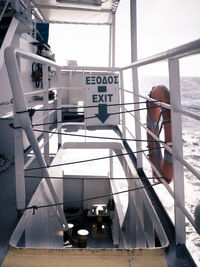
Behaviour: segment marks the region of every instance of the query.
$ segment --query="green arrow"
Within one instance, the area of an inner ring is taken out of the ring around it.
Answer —
[[[99,104],[98,107],[98,114],[95,114],[99,120],[103,123],[107,120],[110,115],[107,113],[107,104]]]

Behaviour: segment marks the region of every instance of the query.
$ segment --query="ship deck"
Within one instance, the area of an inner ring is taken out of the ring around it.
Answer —
[[[32,259],[33,264],[38,264],[37,261],[39,254],[44,264],[43,266],[56,266],[55,263],[58,256],[61,260],[58,266],[64,266],[62,261],[66,263],[67,258],[69,266],[75,266],[81,261],[83,266],[94,266],[94,262],[101,264],[96,266],[146,266],[148,261],[148,266],[197,266],[195,265],[185,247],[177,247],[175,243],[173,226],[162,206],[153,189],[149,186],[148,181],[142,181],[148,195],[149,196],[163,226],[167,235],[169,242],[168,248],[163,248],[159,250],[158,248],[153,249],[134,249],[125,251],[122,249],[109,249],[109,240],[106,251],[100,244],[98,250],[90,249],[85,251],[78,249],[72,249],[72,254],[67,250],[44,250],[26,249],[10,248],[8,253],[9,244],[9,240],[14,229],[19,219],[19,215],[16,210],[15,197],[14,164],[11,164],[10,168],[0,174],[1,199],[0,204],[1,219],[0,222],[0,240],[1,244],[0,255],[0,263],[2,263],[6,255],[5,261],[2,266],[18,266],[19,258],[25,263],[19,266],[26,266],[27,255],[29,260]],[[105,151],[106,141],[103,139],[97,143],[105,148],[100,150],[100,154],[96,153],[95,149],[90,149],[95,147],[96,140],[91,138],[80,137],[68,135],[63,137],[63,143],[68,149],[68,153],[64,155],[65,161],[73,162],[75,158],[81,160],[83,155],[87,158],[102,157]],[[94,162],[88,162],[84,167],[80,168],[74,165],[64,166],[64,176],[68,176],[68,173],[75,173],[81,177],[83,171],[87,172],[88,177],[94,175],[98,171]],[[120,133],[119,129],[111,127],[100,129],[94,127],[87,129],[87,135],[108,136],[116,138],[120,138]],[[41,179],[26,179],[26,202],[28,204]],[[85,134],[85,128],[79,124],[66,124],[63,128],[63,133],[68,133],[78,135]],[[57,149],[56,142],[52,141],[50,148],[50,154],[54,156]],[[107,170],[105,163],[106,159],[103,159],[104,162],[103,169],[100,165],[101,174],[105,178]],[[39,176],[41,170],[31,170],[28,175],[35,175]],[[130,152],[130,148],[127,143],[123,143],[127,152]],[[52,253],[55,254],[51,263],[47,260]],[[133,154],[130,157],[134,167],[136,162]],[[38,165],[34,161],[29,168],[34,169]],[[136,175],[144,176],[141,170],[137,173],[135,168]],[[114,144],[109,139],[108,147]],[[83,149],[87,142],[87,150]],[[76,148],[75,155],[72,151]],[[158,255],[157,260],[155,260],[155,255]],[[87,241],[92,244],[92,240]],[[122,141],[117,143],[121,145]],[[118,169],[118,174],[121,172]],[[82,149],[80,145],[82,142]],[[151,265],[151,258],[153,261]]]

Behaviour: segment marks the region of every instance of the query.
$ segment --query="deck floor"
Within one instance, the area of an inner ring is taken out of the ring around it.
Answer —
[[[16,207],[15,181],[15,173],[14,164],[11,164],[10,168],[0,173],[0,188],[1,192],[0,197],[0,212],[1,216],[0,225],[0,266],[8,250],[9,244],[9,240],[11,235],[14,230],[19,218]],[[39,182],[39,179],[26,179],[26,204],[30,201],[32,195],[36,189]],[[67,124],[63,128],[63,133],[85,134],[85,130],[84,127],[80,127],[79,125],[73,124],[69,126]],[[113,132],[111,129],[101,130],[97,132],[92,129],[86,133],[93,136],[113,136]],[[57,136],[55,135],[51,138],[53,139],[50,146],[50,153],[53,157],[57,151]],[[86,141],[85,137],[80,138],[75,136],[63,136],[63,142],[75,142],[79,140],[84,142]],[[90,153],[84,156],[86,158],[92,158],[98,155],[94,152],[90,151]],[[87,141],[93,142],[100,141],[105,142],[105,139],[99,140],[97,139],[87,138]],[[71,158],[65,159],[68,161],[72,160],[75,154],[82,154],[81,150],[76,152]],[[37,172],[33,171],[29,173],[29,175],[33,174],[38,176],[42,173],[39,171]],[[34,160],[30,167],[33,168],[37,166],[37,164]],[[74,169],[79,173],[79,168],[75,165]],[[104,152],[100,152],[99,156],[105,155],[105,150]],[[118,138],[117,134],[114,134],[115,137]],[[87,171],[88,169],[87,165],[86,167]],[[68,171],[67,168],[65,173]]]
[[[1,173],[0,174],[0,188],[1,192],[0,197],[0,210],[1,214],[0,227],[0,264],[2,264],[4,258],[7,253],[9,245],[9,239],[13,231],[18,220],[18,215],[16,210],[15,193],[14,164],[9,169]],[[100,255],[91,258],[86,260],[84,264],[81,264],[83,259],[78,257],[76,261],[73,255],[68,266],[78,266],[78,264],[89,267],[97,266],[153,266],[168,266],[172,267],[177,266],[194,266],[183,254],[181,257],[177,258],[174,251],[174,244],[173,247],[173,251],[168,250],[167,255],[167,259],[168,263],[166,265],[166,261],[162,262],[166,257],[162,255],[157,264],[155,262],[151,265],[148,256],[146,259],[146,265],[144,263],[143,259],[141,263],[138,257],[138,261],[139,265],[135,265],[137,261],[136,257],[130,258],[125,255],[121,255],[120,261],[119,258],[112,259],[108,257],[109,261],[102,261],[104,256],[99,254]],[[29,201],[36,188],[39,181],[34,179],[28,179],[26,182],[27,202]],[[64,134],[65,133],[85,134],[84,127],[80,130],[78,126],[74,125],[70,127],[66,125],[63,129]],[[101,136],[113,136],[113,130],[111,135],[111,129],[95,131],[91,128],[86,134]],[[16,264],[15,258],[16,252],[11,250],[8,254],[6,261],[11,263],[2,266],[27,266],[23,265]],[[52,265],[47,261],[47,265],[44,264],[50,255],[45,253],[40,256],[43,258],[44,265],[39,264],[42,266],[66,266],[64,265],[56,265],[56,255],[52,261]],[[76,142],[78,139],[80,142],[80,138],[75,136],[63,136],[63,142]],[[56,139],[50,147],[50,152],[52,155],[56,153],[57,149]],[[35,256],[33,252],[33,255],[28,255],[29,261],[32,259],[34,264]],[[99,141],[98,139],[87,138],[87,141],[94,142]],[[87,158],[91,158],[96,155],[86,154]],[[34,161],[31,167],[38,166]],[[81,141],[85,142],[85,138],[83,136]],[[119,137],[115,132],[114,134],[115,137]],[[66,255],[62,258],[66,260]],[[98,262],[99,265],[93,265]],[[75,166],[76,171],[79,169]],[[106,142],[106,141],[102,139],[102,142]],[[138,252],[134,252],[136,256]],[[55,135],[53,138],[57,138]],[[15,262],[12,262],[13,258]],[[25,255],[25,260],[27,257]]]

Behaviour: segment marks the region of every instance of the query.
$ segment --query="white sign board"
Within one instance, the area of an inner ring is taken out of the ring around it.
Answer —
[[[86,74],[85,77],[85,102],[84,106],[86,106],[84,115],[85,117],[86,125],[90,126],[95,125],[115,125],[119,124],[120,119],[120,115],[119,113],[120,109],[119,104],[119,74],[105,74],[99,73],[101,74],[90,74],[92,75]],[[118,113],[113,115],[112,113]]]

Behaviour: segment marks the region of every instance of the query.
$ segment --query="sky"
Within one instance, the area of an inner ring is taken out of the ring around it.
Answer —
[[[141,59],[177,46],[200,38],[200,0],[138,0],[137,4],[138,18],[137,16],[138,30],[138,58]],[[65,65],[69,59],[77,60],[78,65],[89,65],[108,66],[108,44],[109,28],[105,26],[64,25],[57,25],[55,24],[50,27],[50,35],[49,42],[58,62]],[[130,48],[129,6],[129,0],[121,0],[119,6],[116,18],[116,66],[122,66],[130,63]],[[191,57],[180,61],[180,68],[182,76],[200,76],[200,56]],[[141,72],[145,75],[155,75],[166,76],[168,71],[167,63],[151,65],[151,68],[147,67],[142,68]]]

